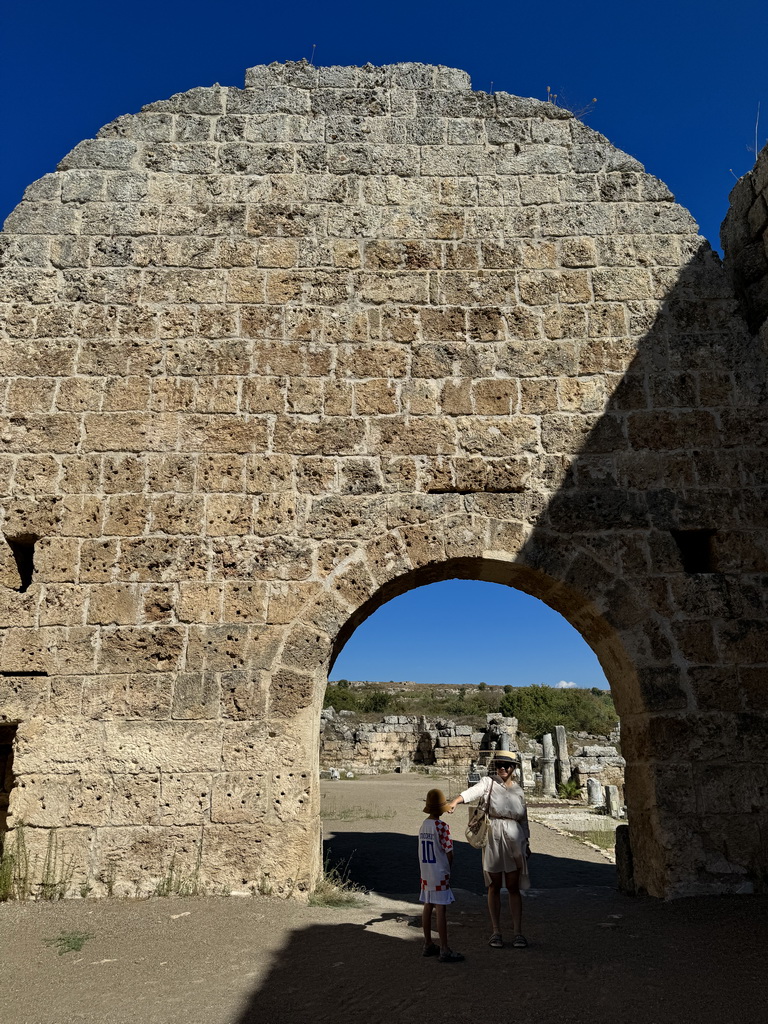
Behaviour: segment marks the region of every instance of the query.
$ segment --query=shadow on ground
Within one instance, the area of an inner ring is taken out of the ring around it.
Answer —
[[[766,1019],[764,952],[768,938],[768,897],[714,897],[675,901],[633,900],[607,888],[541,890],[526,900],[527,931],[531,944],[526,951],[487,948],[487,925],[480,901],[474,898],[462,913],[461,902],[451,908],[451,944],[466,954],[465,963],[447,966],[420,956],[421,940],[418,931],[402,922],[318,924],[293,932],[265,980],[236,1019],[236,1024],[315,1022],[413,1022],[437,1019],[463,1024],[483,1019],[520,1024],[618,1024],[735,1024]]]
[[[344,871],[348,871],[350,880],[368,890],[390,894],[418,894],[419,878],[415,842],[413,836],[400,833],[344,832],[338,831],[324,843],[325,863],[339,866]],[[571,888],[577,886],[616,886],[616,869],[607,861],[595,863],[533,852],[530,863],[531,884],[536,888]],[[452,884],[455,889],[463,889],[476,893],[485,893],[480,854],[463,841],[454,844],[454,862],[452,870]]]

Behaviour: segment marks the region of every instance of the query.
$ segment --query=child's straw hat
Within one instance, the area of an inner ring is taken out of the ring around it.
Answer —
[[[431,789],[427,794],[424,809],[424,813],[431,815],[434,814],[442,814],[446,812],[447,808],[447,801],[443,792],[439,789]]]

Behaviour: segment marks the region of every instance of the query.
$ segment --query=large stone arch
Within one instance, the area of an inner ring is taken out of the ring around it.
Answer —
[[[6,223],[2,279],[4,415],[0,450],[2,651],[0,716],[16,728],[10,825],[26,820],[29,846],[42,851],[51,828],[60,827],[80,880],[150,889],[171,857],[207,881],[287,893],[307,891],[318,867],[317,718],[329,659],[360,616],[398,588],[447,572],[491,573],[560,607],[602,657],[624,721],[637,881],[656,896],[749,888],[765,877],[765,676],[763,358],[742,320],[719,262],[664,186],[594,132],[549,103],[473,92],[463,72],[424,66],[318,68],[302,63],[250,69],[244,89],[195,89],[118,120],[64,158],[57,172],[34,184]]]

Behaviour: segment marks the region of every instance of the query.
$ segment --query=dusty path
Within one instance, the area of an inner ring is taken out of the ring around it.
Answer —
[[[476,893],[475,852],[464,849],[469,885],[450,912],[451,942],[468,956],[464,965],[443,965],[420,957],[420,934],[406,923],[417,907],[385,894],[370,896],[367,907],[340,910],[308,907],[259,898],[73,901],[60,904],[0,905],[3,976],[0,1020],[6,1024],[316,1024],[443,1021],[525,1024],[738,1024],[768,1020],[764,958],[768,942],[768,897],[727,897],[664,902],[623,898],[608,883],[580,881],[614,871],[599,855],[546,829],[534,832],[534,891],[526,899],[526,932],[531,943],[529,950],[489,950],[483,898]],[[333,800],[360,807],[376,804],[401,808],[394,818],[326,824],[330,841],[341,846],[345,835],[356,835],[358,855],[378,839],[415,861],[413,832],[398,831],[420,821],[423,780],[354,783],[334,791]],[[60,955],[44,941],[73,930],[91,933],[80,951]],[[413,884],[415,867],[380,874],[385,885]]]

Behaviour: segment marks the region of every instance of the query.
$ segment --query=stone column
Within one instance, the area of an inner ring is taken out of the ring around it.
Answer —
[[[595,779],[587,778],[587,801],[590,806],[600,806],[604,803],[603,788],[601,784]]]
[[[605,790],[606,796],[606,803],[608,814],[612,817],[617,819],[621,817],[621,805],[618,787],[613,785],[608,785]]]
[[[557,796],[555,777],[555,761],[553,740],[551,734],[547,734],[542,737],[543,754],[540,759],[542,779],[542,792],[544,796]]]
[[[523,779],[523,785],[526,790],[530,790],[535,789],[536,783],[536,775],[533,770],[532,763],[532,754],[521,754]]]
[[[556,771],[558,785],[564,783],[571,777],[571,768],[565,727],[561,725],[557,725],[555,731],[555,743],[557,762]]]

